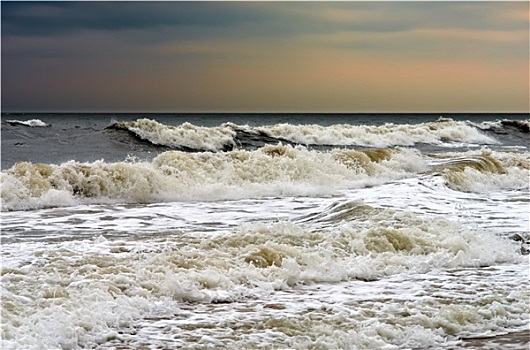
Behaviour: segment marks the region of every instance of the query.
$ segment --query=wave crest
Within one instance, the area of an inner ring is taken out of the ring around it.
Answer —
[[[448,159],[443,159],[440,163],[433,166],[435,171],[439,171],[443,176],[448,187],[454,190],[479,193],[492,191],[528,189],[529,186],[528,181],[530,177],[530,153],[497,152],[483,151],[478,154],[470,154],[466,156],[452,157]]]
[[[236,136],[236,132],[228,127],[202,127],[196,126],[190,123],[184,123],[178,127],[171,126],[162,124],[152,120],[144,118],[135,121],[123,122],[116,122],[107,127],[110,129],[126,130],[142,140],[146,140],[153,144],[165,146],[173,148],[188,148],[201,151],[215,151],[232,149],[235,145],[234,137]]]
[[[66,202],[91,203],[123,201],[128,202],[144,202],[182,200],[213,200],[282,195],[305,195],[329,193],[338,189],[355,188],[370,186],[405,177],[412,173],[425,170],[426,166],[421,154],[413,150],[403,149],[380,151],[387,154],[387,158],[378,161],[346,162],[342,155],[347,150],[335,150],[331,152],[318,152],[287,145],[265,146],[255,151],[247,151],[187,153],[180,151],[163,152],[150,162],[126,162],[108,163],[101,161],[90,163],[79,163],[72,161],[59,165],[19,163],[2,173],[2,209],[15,210],[65,205],[56,192],[62,193]],[[56,193],[52,199],[49,193]]]
[[[33,119],[25,121],[15,120],[6,120],[3,122],[12,125],[21,125],[29,127],[50,127],[51,125],[42,121],[43,120],[37,119]]]
[[[497,144],[496,140],[482,133],[479,129],[464,122],[453,121],[452,119],[443,119],[433,122],[417,124],[386,124],[379,126],[337,124],[328,126],[280,124],[256,127],[238,125],[231,123],[225,123],[216,127],[199,127],[187,122],[177,127],[162,124],[150,119],[139,119],[135,121],[113,123],[107,128],[112,129],[127,130],[136,137],[154,144],[180,149],[186,148],[202,151],[226,151],[234,149],[238,145],[252,144],[256,142],[261,145],[281,142],[309,146],[355,146],[385,148],[396,146],[413,146],[420,143],[448,146],[459,144]]]
[[[259,127],[255,129],[269,136],[300,144],[309,145],[328,145],[345,146],[352,145],[384,148],[394,146],[412,146],[418,143],[433,144],[440,144],[450,142],[459,142],[471,144],[495,144],[497,141],[464,122],[458,122],[451,119],[442,119],[435,122],[423,123],[411,125],[407,124],[395,124],[389,123],[379,126],[375,126],[340,124],[330,126],[278,124],[273,126]]]

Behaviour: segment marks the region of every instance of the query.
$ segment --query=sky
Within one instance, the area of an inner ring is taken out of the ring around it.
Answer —
[[[389,112],[529,112],[529,2],[490,1],[294,2],[45,2],[1,1],[1,107],[3,112]]]

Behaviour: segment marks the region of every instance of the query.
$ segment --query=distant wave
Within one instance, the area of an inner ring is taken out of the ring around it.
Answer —
[[[411,146],[419,143],[432,144],[440,144],[454,142],[470,144],[495,144],[497,141],[464,122],[453,121],[452,119],[441,119],[434,122],[415,124],[392,124],[388,123],[380,126],[371,126],[342,124],[329,126],[311,125],[298,125],[282,124],[266,127],[259,127],[258,130],[270,136],[285,139],[295,143],[307,145],[332,145],[341,146],[352,145],[372,147]]]
[[[139,119],[131,122],[116,122],[110,125],[108,129],[120,129],[129,131],[136,137],[154,144],[179,149],[187,148],[200,151],[227,151],[252,142],[262,145],[267,144],[274,144],[278,142],[310,146],[356,146],[384,148],[398,146],[413,146],[418,143],[440,145],[450,147],[454,145],[485,145],[498,143],[495,139],[483,133],[475,127],[464,122],[460,122],[449,119],[443,119],[433,122],[417,124],[386,124],[378,126],[339,124],[329,126],[280,124],[256,127],[226,123],[216,127],[200,127],[189,123],[185,123],[178,127],[165,125],[149,119]]]
[[[231,150],[235,145],[234,137],[236,136],[236,132],[228,127],[202,127],[196,126],[190,123],[185,123],[178,127],[165,125],[149,119],[144,118],[128,122],[116,122],[107,127],[109,129],[118,129],[127,130],[140,139],[147,141],[155,145],[160,145],[175,148],[189,148],[194,150],[207,151]]]
[[[530,120],[503,120],[502,119],[501,124],[508,127],[514,127],[520,131],[525,133],[529,133],[530,131]]]
[[[33,119],[25,121],[13,120],[6,120],[3,122],[12,125],[21,125],[31,127],[50,127],[51,125],[46,123],[41,120],[37,119]]]
[[[57,165],[20,162],[1,173],[1,197],[3,210],[24,210],[44,207],[67,206],[85,203],[104,203],[119,202],[142,203],[181,200],[213,200],[251,198],[266,196],[305,195],[329,194],[337,190],[374,186],[421,174],[443,175],[448,187],[460,191],[482,192],[528,188],[528,174],[530,167],[530,153],[471,153],[463,158],[461,153],[443,158],[435,158],[431,161],[416,150],[407,148],[363,150],[339,149],[323,152],[280,144],[266,146],[254,151],[239,150],[215,153],[208,152],[192,153],[177,151],[168,151],[160,154],[150,162],[123,162],[109,163],[102,161],[82,163],[72,161]]]
[[[483,130],[488,130],[493,131],[500,134],[504,134],[509,133],[510,129],[514,129],[520,132],[525,133],[530,133],[530,119],[524,120],[514,120],[505,119],[491,122],[484,122],[480,124],[474,124],[479,128]]]

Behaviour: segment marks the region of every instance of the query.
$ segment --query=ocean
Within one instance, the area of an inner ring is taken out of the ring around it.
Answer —
[[[530,345],[529,230],[530,114],[150,114],[142,113],[56,114],[2,114],[1,133],[1,245],[2,349],[496,349],[525,349]]]

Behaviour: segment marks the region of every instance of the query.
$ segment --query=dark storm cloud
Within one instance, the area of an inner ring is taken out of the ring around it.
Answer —
[[[507,4],[499,2],[306,2],[256,2],[113,2],[8,2],[2,1],[2,36],[62,36],[83,31],[94,31],[117,32],[130,31],[143,32],[136,38],[160,41],[178,38],[201,39],[206,37],[227,36],[235,38],[247,37],[279,37],[348,31],[359,32],[393,32],[408,31],[420,28],[454,28],[480,30],[526,30],[529,24],[522,18],[518,19],[502,17]]]
[[[135,2],[110,1],[94,2],[10,2],[2,1],[2,28],[6,35],[58,35],[78,30],[117,30],[158,28],[166,26],[173,27],[191,26],[198,27],[231,27],[251,23],[255,25],[268,24],[277,25],[260,28],[264,33],[291,32],[298,32],[302,30],[337,30],[382,31],[408,30],[419,27],[462,27],[478,29],[494,29],[505,30],[526,28],[527,24],[524,20],[494,19],[506,6],[501,2],[382,2],[366,2],[326,3],[322,2],[288,3],[188,2],[157,2],[153,1]],[[344,13],[345,20],[337,22],[335,18],[323,16],[330,9]],[[346,16],[349,12],[367,14],[348,21]]]
[[[111,31],[153,29],[167,26],[174,27],[187,26],[208,27],[216,27],[231,26],[246,22],[255,22],[260,20],[260,15],[226,3],[197,2],[86,2],[2,2],[2,25],[6,35],[60,35],[75,31],[90,30]]]

